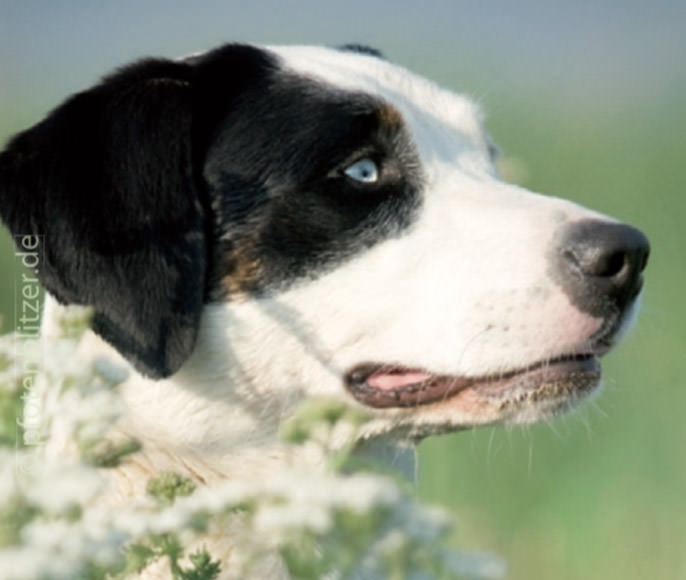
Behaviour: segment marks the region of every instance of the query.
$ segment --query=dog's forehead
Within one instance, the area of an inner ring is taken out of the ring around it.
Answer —
[[[285,68],[303,76],[327,83],[341,89],[369,93],[391,104],[401,112],[406,123],[413,132],[431,130],[440,127],[443,132],[454,132],[479,145],[483,143],[482,115],[478,106],[468,98],[445,89],[433,82],[406,69],[371,54],[314,46],[271,46],[267,48],[279,56]]]

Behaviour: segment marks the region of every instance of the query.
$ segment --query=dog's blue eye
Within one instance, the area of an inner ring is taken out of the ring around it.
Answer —
[[[379,177],[379,169],[376,163],[372,160],[368,158],[363,158],[346,168],[344,172],[346,176],[356,181],[367,184],[376,183]]]

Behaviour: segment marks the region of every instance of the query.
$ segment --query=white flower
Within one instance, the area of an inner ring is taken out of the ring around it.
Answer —
[[[82,465],[66,465],[44,464],[40,470],[34,472],[34,483],[24,490],[25,495],[31,503],[51,513],[62,512],[73,506],[84,505],[93,499],[103,489],[103,479],[96,470]]]
[[[31,467],[29,463],[30,460],[24,452],[11,452],[4,449],[0,449],[0,503],[14,496],[17,491],[20,476],[24,475],[23,471],[30,471]]]
[[[45,552],[38,552],[32,545],[25,545],[17,547],[0,549],[0,567],[3,571],[3,577],[7,580],[39,580],[45,577],[49,571],[51,572],[58,566],[51,566],[52,561],[55,559],[55,555]],[[75,577],[63,569],[61,577],[67,579]],[[60,575],[56,574],[51,574],[51,578],[59,580]]]
[[[282,538],[296,530],[309,531],[320,534],[329,531],[333,523],[331,511],[324,509],[319,506],[309,506],[305,503],[297,503],[281,505],[277,504],[261,506],[254,517],[253,524],[256,533],[278,538]]]
[[[20,545],[0,548],[0,574],[3,580],[72,580],[83,577],[89,565],[108,567],[120,562],[126,544],[144,541],[150,534],[171,533],[185,545],[197,539],[197,524],[211,518],[213,526],[224,526],[233,538],[236,555],[232,564],[251,578],[250,566],[274,557],[277,551],[305,533],[319,538],[324,549],[311,556],[331,559],[323,564],[332,570],[352,557],[359,565],[359,570],[385,577],[387,563],[416,550],[435,559],[437,570],[444,568],[466,577],[489,580],[503,576],[504,564],[493,557],[449,552],[445,544],[452,518],[444,511],[420,505],[391,479],[371,474],[340,475],[323,470],[286,468],[278,476],[256,480],[238,479],[210,488],[202,487],[166,507],[149,497],[132,498],[126,505],[113,507],[98,498],[106,485],[98,469],[64,459],[58,464],[48,463],[28,451],[0,450],[0,509],[12,517],[12,508],[28,505],[40,511],[21,522]],[[75,450],[99,444],[121,413],[120,402],[114,386],[126,379],[126,370],[102,358],[87,364],[73,356],[81,326],[85,325],[88,312],[80,309],[74,317],[63,320],[64,337],[53,340],[47,352],[40,352],[42,369],[35,387],[47,424],[52,420],[50,444],[58,448]],[[328,455],[341,449],[359,426],[355,421],[346,423],[343,419],[311,430],[311,439],[301,448],[325,466]],[[0,356],[15,363],[0,369],[0,387],[7,393],[17,389],[15,374],[17,370],[16,340],[0,337]],[[359,520],[364,534],[362,547],[332,546],[330,540],[356,533]],[[418,569],[404,571],[408,580],[432,579],[431,571]],[[354,513],[354,518],[340,518]],[[336,572],[326,578],[337,578]]]

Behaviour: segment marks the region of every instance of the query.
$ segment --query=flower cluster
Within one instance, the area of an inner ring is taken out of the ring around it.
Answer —
[[[60,414],[59,430],[44,428],[67,451],[59,463],[44,460],[33,446],[23,445],[21,407],[27,396],[18,339],[10,335],[0,337],[0,569],[5,580],[122,579],[162,563],[171,578],[185,580],[212,580],[218,578],[265,578],[265,561],[283,576],[304,580],[362,578],[416,579],[497,578],[503,575],[503,564],[493,557],[455,552],[450,546],[453,523],[445,511],[422,506],[404,484],[385,475],[351,471],[345,464],[351,449],[330,443],[341,434],[357,429],[366,418],[334,401],[312,402],[284,427],[283,435],[288,445],[312,445],[329,459],[330,469],[311,474],[296,466],[284,470],[278,477],[257,482],[233,480],[212,488],[200,487],[177,473],[162,473],[148,481],[148,494],[114,510],[98,499],[104,488],[102,470],[116,465],[140,446],[135,440],[108,441],[105,435],[119,413],[116,388],[127,374],[108,361],[94,360],[88,369],[68,363],[88,322],[88,313],[80,310],[63,316],[62,333],[41,361],[40,377],[29,386],[40,390],[32,395],[48,415]],[[226,531],[234,546],[229,569],[202,546],[202,539],[209,529]]]

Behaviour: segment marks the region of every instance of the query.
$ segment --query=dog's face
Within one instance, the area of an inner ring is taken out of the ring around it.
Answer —
[[[15,235],[32,233],[45,236],[40,275],[48,290],[63,302],[94,305],[94,328],[144,375],[212,386],[212,396],[286,409],[311,393],[339,396],[370,409],[376,417],[369,432],[398,429],[412,436],[496,421],[529,421],[563,410],[598,387],[601,375],[598,360],[625,330],[640,291],[649,246],[642,233],[566,201],[538,195],[500,181],[494,167],[493,150],[474,104],[362,49],[259,48],[233,45],[180,61],[144,61],[114,75],[92,90],[76,96],[36,127],[15,138],[0,159],[0,212]]]

